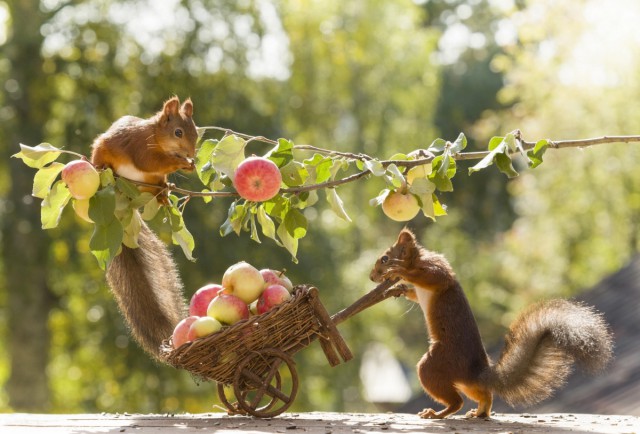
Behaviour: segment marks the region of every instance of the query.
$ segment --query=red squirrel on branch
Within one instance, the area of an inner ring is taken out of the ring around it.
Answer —
[[[110,168],[118,175],[132,180],[154,185],[159,187],[138,187],[144,191],[148,191],[158,195],[161,202],[166,203],[166,193],[167,175],[178,170],[194,170],[195,148],[198,136],[193,117],[193,104],[189,98],[181,105],[178,97],[174,96],[164,103],[162,110],[147,119],[130,116],[121,117],[104,133],[96,138],[92,146],[92,163],[98,168]],[[187,308],[183,295],[182,283],[170,253],[162,242],[143,221],[138,240],[139,248],[133,249],[123,245],[122,250],[107,267],[107,281],[135,339],[150,355],[158,357],[160,346],[163,340],[170,336],[175,326],[186,314]]]

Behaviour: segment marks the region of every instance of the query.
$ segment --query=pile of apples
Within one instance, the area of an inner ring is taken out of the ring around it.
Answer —
[[[211,334],[220,330],[225,326],[234,324],[251,316],[264,313],[276,306],[290,299],[293,290],[293,286],[289,278],[279,271],[268,269],[259,270],[246,262],[242,261],[231,266],[224,273],[221,284],[207,284],[196,291],[190,301],[189,316],[180,321],[175,327],[172,338],[174,348],[178,348],[185,343]]]

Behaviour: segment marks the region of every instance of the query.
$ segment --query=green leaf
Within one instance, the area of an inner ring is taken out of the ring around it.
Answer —
[[[195,158],[196,174],[204,185],[208,185],[215,172],[211,163],[213,153],[218,143],[217,140],[208,139],[203,142],[197,152]]]
[[[430,180],[426,178],[416,178],[412,183],[409,188],[409,192],[416,195],[421,196],[426,194],[431,195],[436,190],[436,185]]]
[[[346,212],[344,208],[343,202],[339,196],[335,188],[326,189],[327,200],[331,207],[334,213],[340,218],[348,222],[352,221]]]
[[[303,185],[309,177],[309,173],[306,167],[301,163],[297,161],[292,161],[280,169],[282,177],[283,182],[290,187],[295,187]]]
[[[432,172],[427,178],[434,183],[438,190],[443,191],[453,191],[453,185],[450,179],[456,174],[456,164],[454,159],[449,156],[449,152],[446,152],[442,155],[435,157],[432,163]]]
[[[62,213],[65,207],[71,198],[71,194],[63,181],[57,181],[53,186],[50,191],[45,197],[41,204],[41,221],[43,229],[51,229],[57,227]]]
[[[308,223],[307,219],[301,211],[295,208],[291,208],[287,213],[285,217],[284,222],[287,231],[293,238],[298,239],[302,238],[306,235]]]
[[[365,168],[370,171],[373,175],[378,177],[381,176],[385,175],[386,171],[384,167],[380,161],[376,160],[365,160],[363,163]]]
[[[398,188],[402,187],[402,185],[406,184],[406,181],[404,175],[403,175],[395,164],[392,164],[387,167],[387,172],[391,174],[391,181],[394,188]]]
[[[280,168],[281,168],[289,164],[293,159],[293,149],[294,145],[291,141],[281,138],[278,141],[278,145],[266,154],[265,156],[274,162]]]
[[[112,186],[116,184],[114,176],[112,170],[109,168],[100,172],[100,176],[101,186],[103,187]]]
[[[276,240],[276,234],[275,225],[273,221],[267,214],[265,210],[263,205],[260,205],[257,210],[257,218],[258,222],[261,226],[263,234],[269,238]]]
[[[254,241],[258,243],[262,243],[259,237],[257,227],[256,218],[255,214],[251,213],[250,218],[249,217],[251,233],[250,231],[250,238]]]
[[[441,152],[445,149],[447,141],[441,138],[438,138],[433,141],[431,145],[429,146],[428,151],[433,152]]]
[[[154,219],[158,213],[161,207],[161,205],[158,201],[155,196],[147,202],[144,206],[143,213],[142,211],[141,217],[146,221],[150,221]]]
[[[42,168],[36,172],[34,179],[32,195],[39,198],[44,199],[49,193],[51,189],[51,186],[64,167],[63,163],[54,162],[47,166]]]
[[[115,190],[113,186],[109,186],[100,190],[90,199],[89,216],[97,225],[106,225],[115,219],[116,199]]]
[[[281,221],[283,220],[290,207],[290,203],[288,199],[282,196],[278,195],[268,201],[263,202],[264,208],[268,215],[277,219]]]
[[[432,200],[434,207],[435,215],[436,217],[440,216],[444,216],[447,215],[446,208],[445,206],[441,204],[439,200],[435,194],[432,195]]]
[[[12,157],[22,159],[25,164],[30,167],[39,169],[56,160],[61,153],[60,149],[55,147],[48,143],[42,143],[34,147],[32,147],[22,144],[20,144],[21,151],[13,155]]]
[[[117,219],[114,219],[107,224],[96,224],[89,245],[92,252],[98,261],[101,268],[104,270],[119,251],[122,243],[124,233],[122,225]]]
[[[532,149],[527,152],[527,156],[529,160],[529,165],[531,168],[535,168],[540,165],[543,161],[543,156],[548,148],[549,144],[548,140],[542,140],[538,141],[535,145],[533,149]]]
[[[215,170],[224,174],[233,180],[234,174],[237,167],[245,158],[244,151],[246,144],[245,140],[235,135],[228,135],[223,138],[217,145],[214,150],[211,159],[212,166]]]
[[[128,223],[125,225],[124,221],[121,220],[124,228],[123,240],[123,244],[131,248],[138,248],[139,246],[138,241],[141,228],[141,219],[139,213],[135,212],[131,212],[131,216],[128,219]]]
[[[127,180],[119,176],[116,181],[116,186],[120,192],[130,199],[134,199],[141,195],[140,191],[134,184]]]
[[[397,154],[393,154],[389,159],[389,160],[402,161],[406,161],[411,159],[407,154],[401,153],[395,153]]]
[[[494,137],[490,140],[488,148],[490,151],[481,161],[469,169],[469,174],[476,172],[490,166],[495,161],[499,170],[510,178],[518,175],[517,171],[513,168],[512,161],[509,155],[509,150],[514,151],[517,149],[515,135],[511,133],[504,137]]]
[[[186,258],[194,263],[195,259],[192,254],[195,247],[195,242],[193,236],[183,224],[180,230],[172,233],[172,239],[173,243],[180,246]]]
[[[488,150],[491,151],[495,149],[502,144],[505,138],[499,136],[495,136],[490,139],[488,146]]]
[[[382,204],[391,191],[390,189],[383,189],[377,196],[369,201],[370,206],[377,206],[382,205]]]
[[[513,167],[511,158],[507,154],[501,153],[496,155],[495,160],[497,166],[499,170],[510,178],[517,177],[518,173]]]
[[[453,144],[451,148],[451,152],[454,154],[460,152],[466,148],[467,144],[467,140],[464,134],[462,133],[461,132]]]
[[[434,204],[432,199],[433,195],[427,193],[418,195],[423,215],[435,221],[435,209]]]
[[[307,182],[310,183],[323,183],[332,178],[333,160],[320,154],[314,154],[312,158],[303,161],[309,175]]]
[[[229,208],[227,220],[224,222],[220,228],[220,232],[221,236],[225,236],[233,232],[234,232],[239,236],[242,229],[242,225],[245,214],[245,206],[234,201]]]
[[[156,205],[158,203],[155,195],[149,192],[141,192],[137,197],[132,199],[130,205],[131,209],[137,209],[142,207],[146,207],[150,202],[155,200]]]
[[[284,222],[279,225],[277,230],[277,234],[280,239],[282,244],[292,256],[293,263],[299,263],[296,257],[298,248],[298,239],[293,237],[288,231]]]

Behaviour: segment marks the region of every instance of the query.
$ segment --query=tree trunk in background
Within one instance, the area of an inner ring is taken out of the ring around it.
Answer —
[[[49,242],[48,236],[41,230],[40,215],[40,200],[34,200],[30,195],[34,172],[15,159],[8,162],[11,183],[2,219],[2,244],[6,275],[5,282],[8,295],[8,339],[11,371],[7,386],[10,406],[17,411],[46,411],[50,400],[49,388],[46,370],[49,359],[49,340],[48,319],[52,298],[47,283],[47,262]],[[19,149],[17,145],[21,142],[30,145],[40,144],[47,110],[46,76],[42,73],[42,62],[41,53],[42,39],[40,28],[46,17],[39,10],[39,0],[22,0],[7,3],[12,18],[11,35],[2,49],[2,57],[12,63],[9,79],[4,85],[5,95],[4,105],[13,109],[13,118],[3,126],[6,142],[3,147],[5,160]]]

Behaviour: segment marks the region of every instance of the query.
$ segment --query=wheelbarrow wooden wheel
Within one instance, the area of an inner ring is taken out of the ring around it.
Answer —
[[[271,348],[261,350],[251,354],[241,361],[236,370],[233,385],[238,407],[251,415],[264,418],[277,416],[286,410],[294,401],[298,388],[298,378],[293,359],[286,353],[280,350]],[[262,369],[260,374],[254,373],[251,366],[259,362],[262,367],[266,365],[266,369]]]

